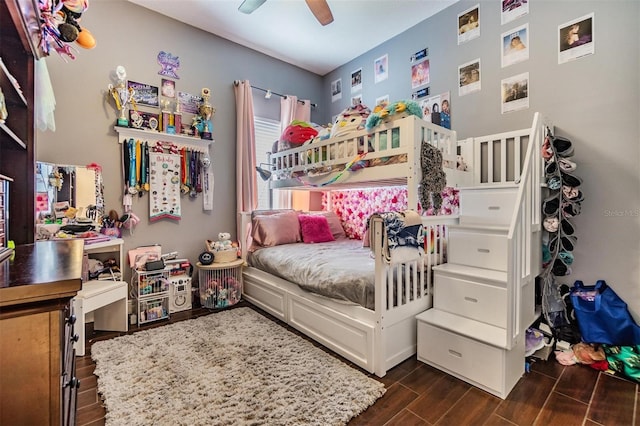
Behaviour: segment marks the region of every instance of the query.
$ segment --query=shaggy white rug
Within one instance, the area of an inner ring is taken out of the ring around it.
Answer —
[[[342,425],[366,409],[386,392],[382,384],[326,353],[321,349],[249,308],[238,308],[94,343],[91,349],[92,358],[96,361],[95,373],[98,377],[98,390],[104,399],[107,425]]]

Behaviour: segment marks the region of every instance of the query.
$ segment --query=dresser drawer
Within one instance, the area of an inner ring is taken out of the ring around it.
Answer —
[[[505,233],[478,232],[473,230],[461,229],[449,227],[449,262],[464,265],[503,271],[507,271],[507,238]]]
[[[434,304],[435,308],[500,327],[506,328],[507,309],[506,289],[500,287],[468,281],[457,277],[453,277],[435,270]]]
[[[487,189],[461,189],[459,197],[460,209],[460,224],[482,224],[508,226],[510,224],[517,196],[517,188]]]
[[[503,388],[504,376],[503,364],[504,350],[475,341],[422,322],[418,321],[417,355],[419,360],[442,369],[462,379],[498,392]]]

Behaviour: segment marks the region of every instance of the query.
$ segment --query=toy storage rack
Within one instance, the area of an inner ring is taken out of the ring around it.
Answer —
[[[135,298],[137,307],[137,320],[138,326],[151,322],[169,318],[169,288],[170,284],[169,279],[169,271],[164,270],[154,271],[137,271],[136,269],[132,296]]]
[[[197,262],[201,306],[210,309],[217,309],[224,308],[235,305],[241,300],[242,290],[242,270],[243,260],[240,259],[230,262],[205,265]]]

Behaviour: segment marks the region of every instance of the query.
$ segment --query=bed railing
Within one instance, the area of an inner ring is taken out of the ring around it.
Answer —
[[[338,180],[325,189],[336,188],[343,184],[361,183],[365,186],[384,186],[386,180],[395,180],[389,184],[402,185],[409,184],[417,186],[421,177],[420,161],[421,145],[423,140],[439,148],[443,154],[446,167],[451,167],[455,170],[458,151],[456,132],[425,121],[415,116],[412,115],[380,123],[370,134],[365,130],[356,131],[344,136],[322,140],[284,151],[270,154],[269,160],[272,176],[270,183],[271,188],[280,188],[313,189],[317,183],[329,180],[343,170],[345,165],[354,160],[359,153],[364,154],[363,160],[368,161],[369,166],[362,169],[343,173]]]

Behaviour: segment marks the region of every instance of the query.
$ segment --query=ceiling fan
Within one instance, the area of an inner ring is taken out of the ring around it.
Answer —
[[[324,26],[332,22],[333,22],[333,16],[326,0],[305,0],[309,8],[318,21]],[[248,14],[252,13],[267,0],[244,0],[238,9],[241,12]]]

